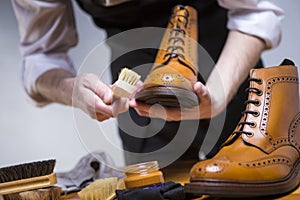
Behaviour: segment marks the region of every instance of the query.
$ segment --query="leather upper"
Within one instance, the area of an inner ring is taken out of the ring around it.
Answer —
[[[189,6],[181,7],[183,6],[178,6],[173,9],[173,14],[170,19],[163,37],[153,66],[151,71],[144,82],[144,87],[163,86],[173,86],[183,88],[188,90],[192,90],[194,84],[197,80],[197,75],[198,71],[197,64],[197,40],[198,36],[197,29],[197,11],[193,8]]]
[[[250,70],[250,77],[260,81],[251,81],[250,85],[248,103],[244,114],[234,132],[223,145],[219,152],[211,159],[201,161],[195,164],[191,170],[191,180],[197,181],[203,179],[231,180],[248,181],[269,181],[282,179],[290,173],[296,163],[299,159],[300,147],[300,126],[298,126],[300,122],[299,105],[299,89],[297,68],[293,66],[281,66]]]
[[[243,140],[248,143],[253,145],[261,149],[267,153],[270,153],[280,146],[289,145],[289,130],[292,121],[299,112],[299,95],[298,88],[299,88],[297,75],[297,68],[293,66],[282,66],[280,67],[267,68],[262,70],[251,70],[251,77],[260,77],[264,80],[261,85],[252,81],[250,87],[255,87],[264,92],[261,96],[254,93],[249,93],[249,99],[256,99],[261,102],[259,106],[248,104],[248,110],[256,110],[260,113],[259,117],[251,115],[247,115],[247,121],[254,121],[257,125],[254,127],[245,126],[244,131],[252,131],[254,135],[250,137],[243,135]]]

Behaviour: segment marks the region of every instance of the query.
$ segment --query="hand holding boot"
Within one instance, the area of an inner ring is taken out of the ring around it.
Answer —
[[[217,105],[223,105],[223,102],[215,102],[218,100],[213,97],[213,93],[209,89],[208,87],[204,85],[200,82],[196,82],[193,88],[195,92],[200,100],[200,104],[191,108],[171,107],[163,107],[157,104],[151,105],[139,102],[132,99],[129,104],[130,106],[135,108],[139,115],[154,118],[161,118],[167,121],[178,121],[182,120],[203,119],[210,118],[215,116],[219,114],[223,109],[223,108]]]

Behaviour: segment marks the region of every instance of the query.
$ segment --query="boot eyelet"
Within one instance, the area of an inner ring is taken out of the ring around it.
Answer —
[[[258,79],[257,83],[260,85],[264,84],[263,83],[263,80],[262,79]]]
[[[245,135],[249,138],[250,138],[254,136],[254,133],[253,132],[249,132]]]
[[[250,126],[251,128],[255,128],[257,126],[256,122],[251,122]]]
[[[262,90],[258,90],[256,94],[259,96],[262,96],[263,95],[263,91]]]
[[[257,99],[254,101],[257,101],[253,104],[258,107],[259,106],[261,105],[261,101]]]
[[[258,111],[254,111],[253,115],[254,117],[258,117],[260,114],[260,112]]]

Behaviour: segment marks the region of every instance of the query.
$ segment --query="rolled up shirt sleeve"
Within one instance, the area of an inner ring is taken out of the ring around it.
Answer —
[[[273,48],[278,46],[281,40],[281,22],[280,22],[284,15],[283,10],[277,6],[271,1],[265,0],[218,0],[218,3],[223,7],[229,10],[228,13],[228,19],[227,28],[230,30],[235,30],[251,35],[258,37],[265,41],[266,45],[268,49]]]
[[[28,95],[36,104],[41,106],[47,104],[47,100],[40,98],[36,91],[35,84],[37,79],[46,72],[52,69],[63,69],[69,72],[75,76],[76,72],[71,60],[67,54],[69,49],[77,44],[78,40],[73,12],[72,3],[71,1],[59,0],[54,1],[28,0],[12,0],[13,6],[18,23],[18,25],[20,36],[20,49],[22,57],[21,68],[22,82],[25,90]]]

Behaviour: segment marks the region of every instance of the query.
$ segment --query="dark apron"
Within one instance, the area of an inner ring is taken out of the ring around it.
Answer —
[[[160,27],[165,28],[171,13],[172,8],[177,4],[190,5],[197,9],[198,13],[198,18],[199,36],[198,41],[203,48],[209,53],[212,59],[216,62],[220,54],[228,33],[226,26],[227,20],[227,11],[219,6],[216,0],[191,0],[187,1],[171,0],[145,0],[128,2],[121,5],[110,7],[104,7],[96,3],[96,0],[77,0],[80,6],[88,13],[92,16],[96,25],[106,30],[108,37],[130,29],[144,27]],[[141,117],[131,108],[128,113],[121,114],[118,118],[120,136],[122,140],[127,164],[156,159],[155,158],[142,156],[133,158],[128,152],[144,153],[158,150],[169,144],[178,132],[180,123],[185,123],[187,133],[191,127],[196,127],[200,124],[195,138],[191,145],[179,159],[193,159],[198,160],[198,153],[210,124],[210,120],[190,120],[178,122],[165,122],[159,119],[150,119],[145,117]],[[112,41],[107,43],[111,48],[112,59],[111,68],[112,77],[113,81],[117,80],[120,69],[125,66],[133,67],[148,63],[153,63],[156,55],[156,49],[141,49],[129,52],[123,55],[119,47],[126,43],[120,40],[118,43]],[[210,152],[204,152],[207,157],[211,157],[217,152],[219,147],[233,131],[241,116],[241,114],[244,109],[244,102],[247,98],[245,90],[248,85],[246,80],[240,87],[236,95],[227,107],[225,122],[221,134],[217,143]],[[204,61],[199,57],[199,70],[201,75],[199,78],[203,83],[208,78],[213,66],[206,66],[204,71],[200,63]],[[138,72],[145,77],[151,68],[149,65],[148,68]],[[143,138],[135,137],[135,135],[151,135],[151,137]],[[263,63],[259,62],[256,67],[261,67]],[[134,129],[137,125],[144,128]],[[158,131],[157,127],[164,127]],[[166,153],[166,156],[170,155]],[[134,121],[133,123],[130,118]]]

